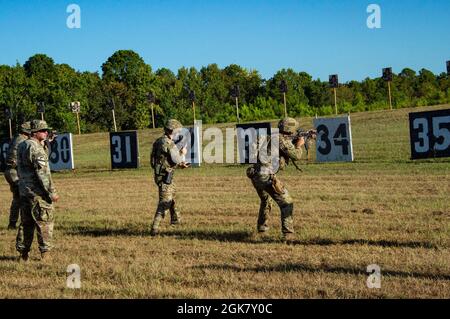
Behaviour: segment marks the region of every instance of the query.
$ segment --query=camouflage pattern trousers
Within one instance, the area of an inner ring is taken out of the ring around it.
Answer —
[[[157,208],[152,226],[152,233],[157,233],[159,228],[160,223],[165,216],[166,212],[170,211],[171,224],[174,225],[178,224],[180,221],[180,214],[176,206],[175,197],[175,188],[174,184],[166,184],[163,182],[161,182],[157,184],[158,186],[159,196],[159,200]]]
[[[12,193],[13,197],[10,208],[9,223],[11,225],[15,226],[19,218],[20,212],[20,203],[19,186],[18,184],[19,180],[18,178],[16,169],[10,168],[6,169],[4,174],[6,179],[10,186],[10,189]]]
[[[257,222],[257,228],[259,232],[265,232],[268,228],[268,220],[272,207],[273,199],[277,204],[281,211],[281,224],[282,228],[281,230],[283,234],[294,233],[293,220],[293,201],[287,190],[283,185],[281,194],[275,191],[272,185],[272,177],[268,175],[257,174],[251,178],[252,183],[257,192],[257,193],[261,200],[258,219]]]
[[[16,240],[16,250],[21,253],[29,252],[33,241],[35,228],[37,232],[37,237],[40,253],[45,252],[51,249],[52,247],[51,243],[53,235],[54,220],[53,215],[53,205],[44,200],[37,195],[34,199],[22,198],[21,213],[21,224],[20,224]]]

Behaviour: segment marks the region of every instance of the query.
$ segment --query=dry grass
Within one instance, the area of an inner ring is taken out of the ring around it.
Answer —
[[[294,212],[297,237],[291,245],[281,243],[279,209],[274,207],[270,222],[271,230],[264,236],[255,234],[258,199],[241,166],[205,166],[179,172],[176,177],[177,196],[183,215],[183,224],[175,228],[169,226],[166,218],[161,236],[153,238],[148,235],[157,201],[157,191],[147,164],[149,147],[158,133],[153,131],[140,132],[144,169],[108,172],[108,146],[106,135],[83,136],[75,140],[77,171],[53,175],[62,197],[56,208],[55,248],[52,262],[39,262],[36,241],[33,246],[31,262],[25,264],[17,262],[14,248],[15,232],[5,230],[10,195],[6,181],[0,182],[0,232],[2,236],[0,263],[0,297],[8,298],[240,298],[450,298],[450,163],[447,159],[410,162],[408,158],[407,110],[394,112],[378,112],[352,115],[356,163],[304,165],[304,174],[290,169],[280,175],[295,200]],[[65,289],[67,264],[80,264],[82,277],[82,289],[76,290]],[[382,274],[382,289],[368,289],[366,267],[371,264],[379,264]]]

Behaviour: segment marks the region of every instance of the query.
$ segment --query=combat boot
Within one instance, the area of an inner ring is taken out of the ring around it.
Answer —
[[[163,218],[163,216],[159,214],[156,214],[152,225],[150,235],[152,236],[156,236],[159,232],[159,227],[160,223]]]
[[[12,223],[9,223],[8,227],[6,228],[9,230],[16,230],[17,228],[16,224]]]
[[[19,261],[26,262],[29,260],[29,253],[27,252],[22,252],[19,258]]]
[[[258,225],[257,228],[258,232],[261,233],[267,232],[269,229],[269,227],[265,225]]]
[[[295,239],[295,237],[296,237],[294,233],[283,233],[281,238],[282,242],[289,244],[289,243],[293,243]]]
[[[181,217],[178,216],[176,219],[172,219],[170,224],[171,226],[175,226],[181,224]]]
[[[170,225],[172,226],[179,225],[181,223],[182,219],[178,210],[172,207],[170,210],[170,221],[171,219]]]

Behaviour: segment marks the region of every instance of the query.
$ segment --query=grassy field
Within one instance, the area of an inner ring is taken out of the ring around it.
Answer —
[[[262,236],[255,232],[259,200],[245,174],[245,167],[238,165],[209,165],[176,172],[177,197],[183,216],[183,224],[172,228],[166,216],[160,237],[149,237],[149,229],[157,203],[157,192],[149,165],[150,145],[161,133],[161,129],[139,131],[142,168],[135,170],[111,171],[109,167],[109,143],[107,134],[75,135],[74,146],[76,171],[53,174],[62,199],[56,204],[55,247],[51,262],[40,262],[36,241],[33,245],[31,261],[26,264],[18,262],[14,246],[16,232],[6,230],[8,211],[11,195],[6,181],[0,181],[0,298],[307,298],[450,298],[450,159],[410,161],[408,113],[450,107],[444,106],[351,114],[355,161],[351,163],[303,163],[303,174],[290,167],[280,175],[293,197],[296,238],[290,245],[280,241],[280,213],[276,206],[272,211],[270,232]],[[74,263],[81,267],[81,289],[66,289],[66,266]],[[381,267],[381,289],[368,289],[366,267],[375,263]],[[299,122],[306,128],[312,127],[312,118],[302,118]]]

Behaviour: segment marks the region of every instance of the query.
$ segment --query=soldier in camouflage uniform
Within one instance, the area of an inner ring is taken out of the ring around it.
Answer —
[[[170,210],[171,225],[176,225],[180,223],[180,214],[177,208],[174,197],[175,193],[175,188],[173,182],[173,176],[175,168],[185,168],[189,166],[185,161],[184,156],[186,153],[186,147],[179,149],[174,141],[181,132],[182,126],[180,122],[174,119],[170,119],[166,124],[164,128],[165,134],[154,142],[151,154],[151,165],[154,170],[154,181],[158,187],[159,195],[159,201],[151,229],[151,235],[154,236],[158,233],[160,223],[165,215],[166,211]]]
[[[10,209],[10,212],[8,229],[16,229],[16,224],[18,220],[20,212],[20,204],[19,183],[19,179],[17,171],[17,151],[19,144],[28,139],[29,138],[30,122],[27,122],[21,125],[21,132],[15,136],[10,145],[8,152],[6,156],[6,169],[4,173],[5,178],[9,184],[13,197]]]
[[[54,186],[52,179],[49,165],[48,154],[44,147],[44,142],[47,138],[50,129],[45,121],[33,120],[31,123],[31,137],[19,145],[18,152],[18,160],[19,188],[21,199],[21,223],[18,232],[16,242],[16,249],[20,253],[23,260],[27,260],[33,239],[35,228],[37,231],[37,237],[42,259],[45,259],[47,252],[51,249],[51,245],[53,230],[53,203],[58,201],[59,197]]]
[[[254,187],[261,201],[257,223],[257,231],[261,233],[268,231],[268,219],[272,206],[272,199],[277,203],[281,211],[281,220],[283,239],[288,240],[292,239],[294,233],[293,220],[293,201],[286,188],[283,186],[273,170],[267,169],[266,165],[272,165],[272,162],[264,164],[260,163],[255,164],[247,170],[247,175],[251,180]],[[298,127],[297,121],[292,118],[284,118],[278,123],[279,131],[279,169],[283,169],[286,164],[291,160],[299,160],[302,154],[301,148],[305,142],[303,137],[298,139],[294,145],[292,142],[292,136],[296,131]]]

